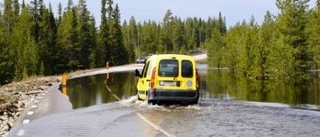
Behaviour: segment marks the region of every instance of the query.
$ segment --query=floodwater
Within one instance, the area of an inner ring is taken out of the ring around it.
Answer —
[[[188,137],[219,136],[233,137],[246,136],[250,137],[254,136],[265,137],[273,136],[288,137],[320,137],[319,89],[319,82],[315,80],[309,85],[295,85],[278,82],[237,79],[231,76],[227,70],[219,71],[206,68],[202,69],[198,67],[201,78],[201,96],[199,105],[180,106],[176,105],[166,106],[150,105],[145,102],[137,100],[136,93],[136,83],[137,79],[132,72],[98,75],[72,79],[68,81],[67,94],[74,110],[57,113],[36,119],[32,120],[29,124],[22,124],[22,128],[17,128],[7,136],[14,137],[22,131],[25,137],[36,137],[51,136],[67,137],[72,136],[95,136],[99,137],[110,136],[114,137],[131,136],[135,137],[146,136],[162,137],[167,136]]]
[[[126,73],[103,74],[90,76],[79,78],[68,80],[67,93],[69,99],[72,104],[74,109],[107,103],[119,101],[114,95],[116,95],[120,100],[127,99],[136,94],[136,86],[135,84],[137,80],[134,76],[134,72],[124,72]]]
[[[282,106],[299,109],[305,109],[309,110],[320,111],[320,80],[315,80],[307,85],[298,85],[282,82],[265,81],[257,80],[239,79],[232,77],[228,70],[217,70],[209,69],[200,71],[201,81],[201,94],[200,105],[209,105],[213,102],[222,101],[236,101],[254,103],[275,106]],[[133,72],[126,72],[124,73],[104,74],[72,79],[68,81],[67,93],[74,109],[118,101],[114,94],[121,100],[128,99],[136,94],[136,84],[137,78],[135,77]]]

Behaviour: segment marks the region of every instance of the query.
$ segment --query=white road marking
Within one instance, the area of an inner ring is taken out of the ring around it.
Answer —
[[[45,91],[45,93],[48,93],[48,91]]]
[[[44,98],[40,96],[37,98],[41,99]]]
[[[116,99],[120,101],[120,98],[114,94],[112,94]]]
[[[25,130],[19,130],[17,134],[19,136],[23,136],[25,132]]]
[[[35,100],[35,103],[39,103],[40,101],[39,100]]]
[[[45,96],[43,95],[47,95],[43,93],[42,95]]]
[[[118,96],[113,93],[112,92],[112,91],[107,85],[106,87],[110,93],[111,93],[112,93],[112,96],[114,96],[119,102],[121,100]]]
[[[171,137],[175,137],[175,136],[170,134],[162,129],[151,122],[141,115],[140,113],[136,113],[139,117],[154,128],[159,131],[166,135],[166,136]]]
[[[171,137],[175,137],[175,136],[170,134],[164,130],[154,124],[140,114],[141,113],[136,113],[139,117],[154,128],[159,131],[166,135],[166,136]],[[111,90],[108,86],[106,86],[110,93],[112,93],[113,96],[118,100],[120,101],[120,98],[116,95],[114,93],[113,94]],[[123,103],[120,103],[123,105],[127,107],[129,107],[129,106]]]
[[[23,124],[29,124],[30,122],[30,120],[29,119],[25,119],[23,122]]]
[[[37,105],[32,105],[31,108],[37,108]]]
[[[35,113],[32,111],[28,111],[27,115],[33,115]]]
[[[110,88],[107,86],[106,87],[110,93],[111,92],[112,92]]]

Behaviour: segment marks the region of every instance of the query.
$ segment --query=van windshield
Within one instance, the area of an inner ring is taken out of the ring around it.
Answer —
[[[176,60],[168,59],[164,59],[166,60],[161,60],[160,63],[159,68],[158,75],[164,77],[177,77],[179,73],[178,72],[178,61]]]

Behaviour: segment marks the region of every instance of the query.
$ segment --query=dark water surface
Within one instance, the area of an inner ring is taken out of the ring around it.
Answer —
[[[202,75],[202,80],[207,81],[201,84],[204,84],[204,90],[210,93],[208,98],[212,98],[228,100],[237,100],[255,102],[276,103],[272,105],[277,105],[282,104],[287,105],[292,108],[313,110],[320,111],[320,80],[313,80],[310,84],[300,85],[296,85],[292,83],[288,82],[277,82],[268,80],[264,81],[260,80],[244,79],[238,79],[231,76],[230,72],[226,70],[219,71],[217,70],[208,70],[207,75]]]
[[[313,110],[320,111],[320,80],[315,80],[311,83],[307,85],[297,85],[280,82],[265,81],[242,79],[237,79],[231,76],[230,72],[226,70],[210,70],[200,72],[201,78],[201,85],[202,101],[207,100],[218,100],[216,101],[225,100],[233,100],[249,102],[260,102],[271,103],[271,105],[277,105],[282,104],[292,108]],[[133,72],[128,72],[124,73],[109,74],[109,78],[107,74],[91,76],[68,80],[67,92],[74,109],[84,107],[105,103],[119,101],[113,94],[114,94],[121,99],[128,99],[136,94],[136,84],[137,78],[135,78]]]
[[[136,86],[135,84],[137,79],[134,76],[134,72],[129,72],[125,73],[119,73],[109,74],[109,77],[105,74],[90,76],[79,78],[68,80],[67,93],[72,104],[74,109],[77,108],[86,107],[99,104],[118,101],[118,99],[114,97],[113,93],[114,94],[121,99],[126,99],[136,94]]]

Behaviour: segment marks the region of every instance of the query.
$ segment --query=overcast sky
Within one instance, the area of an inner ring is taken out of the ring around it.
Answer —
[[[225,18],[226,16],[227,26],[233,25],[244,20],[249,20],[251,17],[253,15],[258,23],[262,23],[265,14],[268,9],[272,14],[277,14],[278,10],[275,4],[275,0],[114,0],[114,3],[118,3],[120,10],[121,16],[121,20],[129,20],[131,16],[135,17],[136,21],[153,20],[160,22],[163,18],[167,10],[170,9],[174,16],[178,16],[182,18],[193,17],[199,17],[203,19],[207,19],[209,17],[218,17],[220,11]],[[101,0],[87,0],[88,9],[95,17],[98,24],[100,23],[100,18]],[[65,8],[68,0],[44,0],[47,4],[51,2],[54,12],[57,13],[57,8],[60,1]],[[314,6],[316,0],[311,0],[310,5]],[[73,0],[75,5],[79,0]],[[32,0],[25,0],[27,4]]]

